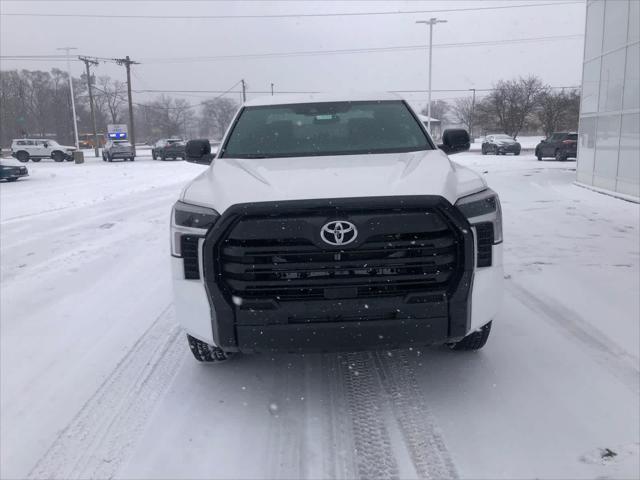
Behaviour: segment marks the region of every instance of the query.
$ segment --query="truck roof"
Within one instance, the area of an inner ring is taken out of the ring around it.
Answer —
[[[357,101],[380,101],[399,100],[403,99],[399,95],[388,92],[373,92],[369,93],[325,93],[303,94],[292,94],[268,96],[259,97],[248,101],[243,104],[246,106],[262,106],[305,103],[340,102]]]

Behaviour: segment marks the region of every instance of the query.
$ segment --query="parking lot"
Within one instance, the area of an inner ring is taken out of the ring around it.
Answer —
[[[42,162],[28,165],[31,177],[0,186],[1,250],[1,434],[3,471],[7,478],[208,478],[345,478],[349,477],[436,478],[633,477],[638,470],[638,375],[639,205],[574,186],[575,162],[540,162],[528,151],[519,156],[483,156],[478,152],[461,153],[453,159],[482,173],[503,200],[506,295],[490,341],[480,353],[456,354],[443,347],[372,353],[241,356],[225,363],[208,366],[195,363],[173,318],[168,227],[170,209],[185,183],[206,168],[185,162],[158,162],[142,150],[135,162],[105,163],[87,153],[85,164]]]

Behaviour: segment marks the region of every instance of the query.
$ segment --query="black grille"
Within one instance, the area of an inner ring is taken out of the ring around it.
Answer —
[[[477,237],[477,267],[487,267],[492,265],[492,246],[494,242],[494,237],[493,224],[489,222],[485,223],[480,223],[475,225]]]
[[[392,296],[404,296],[414,293],[445,292],[456,275],[461,260],[460,247],[453,231],[442,221],[431,222],[427,231],[411,232],[411,227],[404,224],[403,233],[387,234],[372,230],[384,229],[384,223],[377,217],[368,224],[369,228],[361,228],[361,235],[371,230],[371,235],[358,245],[335,248],[318,246],[318,241],[298,236],[269,239],[240,239],[229,236],[222,244],[220,260],[220,272],[222,280],[231,294],[246,299],[273,299],[281,301],[331,298],[329,299]],[[299,219],[294,219],[295,231],[307,231],[299,226]]]
[[[181,251],[183,259],[185,279],[200,279],[198,256],[198,242],[200,237],[187,235],[181,235]]]

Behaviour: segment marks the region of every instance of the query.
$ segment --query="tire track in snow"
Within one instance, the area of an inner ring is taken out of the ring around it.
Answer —
[[[419,478],[430,479],[454,479],[458,477],[453,461],[446,447],[441,434],[419,388],[411,362],[405,350],[374,353],[375,364],[395,418],[400,429],[408,451]]]
[[[580,315],[566,307],[554,299],[547,296],[537,296],[515,282],[511,279],[506,285],[518,300],[534,311],[540,313],[542,318],[555,328],[561,331],[574,342],[578,342],[593,354],[592,356],[603,367],[609,371],[627,387],[637,394],[640,390],[638,359],[607,338],[605,334],[581,318]]]
[[[396,459],[393,453],[390,436],[385,421],[386,405],[371,353],[367,352],[345,353],[339,356],[339,364],[342,380],[345,386],[345,391],[349,414],[351,418],[354,445],[353,449],[357,471],[357,477],[364,479],[399,479],[399,471]]]
[[[170,306],[163,311],[122,360],[70,423],[59,435],[45,454],[35,465],[29,474],[29,479],[42,478],[112,478],[133,447],[156,403],[161,399],[177,372],[186,353],[179,327],[175,324]]]

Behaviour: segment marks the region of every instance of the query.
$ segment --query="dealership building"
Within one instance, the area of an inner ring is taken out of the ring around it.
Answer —
[[[640,27],[640,0],[589,0],[587,4],[579,133],[577,172],[578,183],[617,193],[635,199],[640,199]]]

